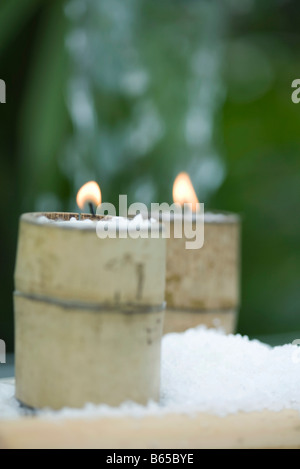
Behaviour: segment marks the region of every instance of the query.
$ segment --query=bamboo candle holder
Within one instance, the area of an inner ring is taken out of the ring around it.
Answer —
[[[63,407],[81,407],[87,402],[117,405],[128,399],[145,405],[149,399],[158,400],[160,380],[160,349],[163,321],[165,277],[165,241],[161,235],[157,238],[115,238],[99,239],[93,226],[80,228],[71,223],[59,223],[58,219],[68,221],[72,217],[78,218],[77,214],[39,214],[26,214],[21,217],[15,280],[16,366],[16,397],[23,403],[31,407],[59,409]],[[42,215],[55,222],[40,221]],[[161,234],[161,226],[157,226]]]
[[[240,299],[240,222],[239,217],[233,214],[219,213],[209,213],[205,215],[204,236],[204,244],[202,248],[197,250],[187,250],[185,244],[187,240],[184,236],[180,239],[173,236],[174,230],[171,222],[171,237],[167,241],[166,301],[167,305],[165,320],[164,333],[179,332],[204,324],[208,327],[222,327],[226,333],[233,333],[235,329]]]

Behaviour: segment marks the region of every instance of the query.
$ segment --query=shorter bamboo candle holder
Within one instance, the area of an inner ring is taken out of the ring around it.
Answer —
[[[68,220],[72,217],[78,218],[77,214],[35,213],[21,216],[15,280],[16,370],[16,397],[29,407],[59,409],[63,407],[81,407],[89,402],[99,404],[103,403],[115,406],[127,400],[145,404],[151,399],[158,400],[160,387],[160,354],[164,309],[165,269],[165,240],[161,235],[157,238],[132,238],[99,239],[96,234],[96,228],[89,225],[83,229],[67,223],[60,224],[59,220]],[[42,215],[54,221],[53,223],[40,221]]]
[[[186,238],[173,238],[174,231],[171,221],[171,237],[167,241],[166,301],[167,305],[165,319],[164,333],[179,332],[201,325],[211,328],[222,328],[227,334],[235,331],[240,300],[240,218],[234,214],[220,213],[209,213],[205,215],[204,234],[204,244],[201,249],[193,250],[186,250]]]

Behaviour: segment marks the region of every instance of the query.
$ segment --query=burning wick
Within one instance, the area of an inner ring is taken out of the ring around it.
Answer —
[[[87,183],[78,191],[77,198],[77,204],[81,211],[83,210],[85,205],[88,204],[90,210],[91,216],[96,217],[95,206],[98,207],[101,203],[102,199],[101,192],[99,185],[96,182],[92,181]]]
[[[95,211],[94,206],[90,201],[88,205],[89,205],[90,212],[93,217],[97,216],[96,215]]]

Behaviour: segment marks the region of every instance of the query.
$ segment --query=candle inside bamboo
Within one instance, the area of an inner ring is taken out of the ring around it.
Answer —
[[[238,215],[223,213],[203,213],[203,205],[199,203],[190,178],[186,173],[181,173],[174,182],[173,191],[174,202],[181,206],[188,202],[193,213],[162,213],[158,218],[162,221],[167,219],[170,224],[170,236],[167,242],[166,291],[167,308],[165,318],[165,333],[182,331],[202,324],[208,327],[222,327],[228,334],[235,331],[240,298],[239,290],[240,278],[240,224]],[[192,220],[193,229],[201,240],[202,235],[200,231],[204,229],[204,239],[203,246],[198,249],[187,249],[188,240],[184,234],[184,229],[182,229],[183,237],[175,237],[174,232],[174,225],[180,223],[184,224],[186,219]]]
[[[84,215],[79,221],[79,214],[55,213],[34,213],[21,216],[15,281],[16,365],[16,396],[23,403],[31,407],[59,409],[63,407],[80,407],[88,403],[117,405],[125,401],[134,401],[145,405],[150,400],[158,400],[160,392],[160,353],[164,311],[165,275],[165,240],[162,236],[162,227],[156,223],[158,237],[134,238],[126,235],[133,220],[126,220],[122,226],[116,223],[116,219],[105,220],[99,216]],[[108,223],[115,228],[116,237],[101,237],[98,228]],[[100,198],[94,200],[84,187],[78,198],[81,208],[91,199],[96,205]],[[140,228],[141,232],[149,230],[148,219]]]

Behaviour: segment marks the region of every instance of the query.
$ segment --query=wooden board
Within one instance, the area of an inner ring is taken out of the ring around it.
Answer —
[[[195,418],[179,415],[173,415],[162,417],[149,417],[141,419],[128,418],[106,418],[91,420],[59,420],[55,421],[29,418],[18,421],[0,422],[0,449],[11,449],[77,448],[134,449],[191,449],[214,448],[233,448],[237,449],[252,448],[289,448],[300,449],[300,424],[299,413],[292,411],[286,411],[278,413],[266,412],[234,415],[223,418],[204,414],[200,414]]]
[[[50,448],[141,449],[176,449],[231,448],[237,449],[254,448],[286,448],[300,449],[300,415],[297,411],[288,410],[279,412],[272,412],[268,411],[231,415],[224,418],[206,414],[199,414],[194,417],[183,415],[169,415],[161,417],[132,418],[132,417],[85,419],[79,420],[50,420],[28,417],[17,420],[7,421],[0,421],[0,449],[46,449]]]

